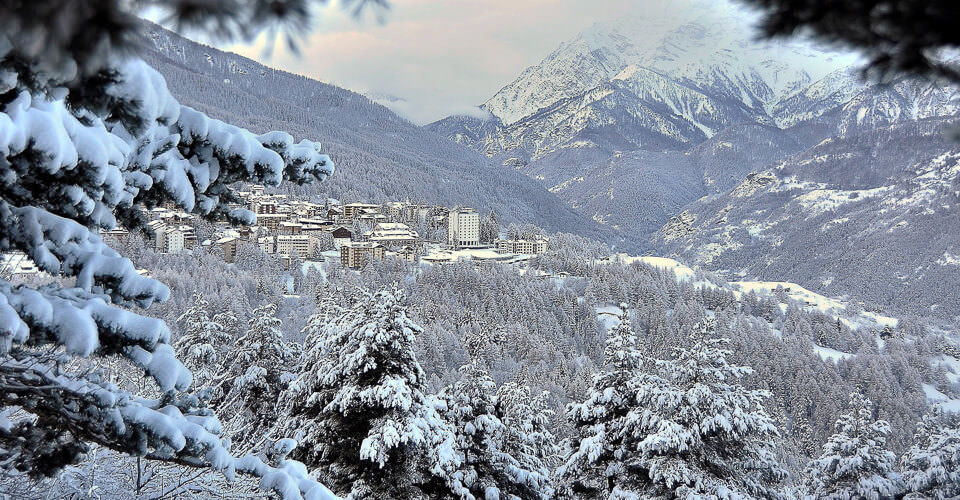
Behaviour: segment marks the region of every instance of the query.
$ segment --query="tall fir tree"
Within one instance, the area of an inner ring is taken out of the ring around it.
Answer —
[[[908,493],[905,498],[911,500],[931,499],[942,500],[960,498],[960,415],[946,412],[936,406],[919,422],[914,438],[914,445],[901,457],[903,480]]]
[[[215,382],[212,403],[222,415],[226,429],[232,438],[236,448],[246,451],[258,449],[264,442],[267,435],[280,416],[280,396],[289,382],[296,351],[283,338],[280,319],[276,317],[277,305],[272,302],[254,309],[246,332],[236,340],[226,357],[221,371]]]
[[[457,481],[459,498],[466,500],[497,498],[543,499],[551,498],[553,494],[549,473],[541,464],[534,468],[527,468],[533,462],[525,454],[530,443],[517,438],[525,429],[509,429],[502,420],[496,394],[496,383],[475,361],[460,368],[460,379],[439,393],[445,408],[443,416],[454,428],[456,449],[463,461],[451,476]],[[528,459],[521,463],[521,458]]]
[[[708,317],[693,327],[689,348],[676,348],[674,359],[655,361],[655,373],[643,373],[633,383],[637,407],[627,418],[623,432],[637,441],[637,448],[626,458],[625,469],[643,471],[629,476],[629,480],[617,485],[616,494],[628,498],[634,495],[653,499],[692,498],[767,499],[784,497],[781,484],[786,475],[770,445],[780,438],[775,423],[763,407],[769,395],[766,391],[746,389],[738,380],[754,371],[749,367],[730,364],[727,359],[731,352],[723,347],[730,339],[712,337],[716,331],[715,321]]]
[[[856,392],[850,395],[848,413],[842,415],[835,424],[836,431],[823,446],[823,453],[808,465],[807,493],[815,498],[839,500],[862,499],[877,500],[898,498],[903,492],[902,478],[896,469],[895,455],[885,447],[890,428],[886,421],[874,419],[872,402],[860,393]]]
[[[608,333],[604,349],[605,368],[594,377],[590,392],[584,402],[570,405],[567,410],[567,416],[575,428],[576,436],[566,442],[566,450],[562,465],[558,469],[559,495],[566,498],[608,498],[621,483],[639,481],[639,478],[629,479],[642,471],[628,467],[626,462],[634,453],[639,443],[639,437],[625,433],[630,412],[637,408],[633,384],[643,363],[637,337],[632,329],[625,305],[621,305],[620,322]]]
[[[231,337],[224,324],[217,321],[224,318],[210,318],[209,303],[197,292],[193,297],[193,305],[177,319],[182,325],[183,332],[174,345],[176,351],[187,368],[193,373],[195,384],[199,386],[204,386],[211,382],[216,375],[222,360],[223,349],[230,344]]]
[[[548,477],[559,458],[560,450],[552,429],[551,417],[555,414],[548,405],[549,392],[544,392],[534,395],[529,386],[521,382],[515,381],[502,384],[495,393],[497,413],[508,430],[507,440],[508,446],[522,469],[543,475]]]
[[[423,330],[406,316],[401,291],[382,291],[375,294],[365,293],[355,305],[334,317],[328,317],[325,311],[313,316],[305,328],[307,339],[299,376],[284,396],[288,417],[282,429],[286,435],[296,435],[299,443],[290,456],[318,469],[326,484],[339,494],[351,499],[380,498],[438,498],[454,495],[457,485],[450,475],[461,460],[455,451],[453,431],[436,410],[443,404],[425,395],[425,376],[413,352],[414,337]]]

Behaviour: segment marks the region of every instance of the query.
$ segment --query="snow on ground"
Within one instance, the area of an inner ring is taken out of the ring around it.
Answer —
[[[922,384],[922,387],[927,398],[932,404],[939,406],[944,410],[949,412],[960,413],[960,399],[954,399],[949,397],[935,388],[935,387],[929,384]]]
[[[616,326],[620,323],[619,315],[621,314],[621,309],[617,306],[603,306],[596,308],[599,323],[600,322],[603,331],[608,331]]]
[[[4,254],[0,255],[0,269],[15,274],[36,274],[40,272],[31,259],[21,252],[13,252],[15,253]]]
[[[735,292],[744,293],[754,292],[759,295],[772,295],[777,288],[781,288],[789,298],[798,301],[808,309],[818,311],[828,316],[837,317],[851,329],[856,330],[867,328],[879,330],[886,326],[893,328],[897,326],[899,320],[873,312],[863,311],[853,318],[846,313],[847,303],[841,299],[827,297],[811,291],[795,283],[784,282],[741,281],[729,283]]]
[[[831,361],[836,363],[842,360],[848,359],[854,356],[853,354],[840,351],[831,348],[814,345],[814,352],[818,355],[825,361]]]
[[[673,259],[663,257],[647,256],[632,256],[620,253],[611,257],[610,261],[628,265],[637,262],[643,263],[653,267],[674,272],[679,280],[690,280],[694,278],[695,274],[693,269]]]
[[[944,367],[947,371],[946,378],[953,383],[960,383],[960,360],[951,356],[942,355],[932,360],[935,368]]]
[[[490,248],[482,248],[451,250],[436,247],[433,248],[425,255],[420,259],[426,262],[452,262],[460,260],[476,260],[480,261],[485,260],[511,263],[529,259],[532,256],[518,254],[504,253],[500,253]]]
[[[822,214],[846,204],[860,201],[867,198],[880,196],[891,189],[888,187],[873,188],[875,189],[849,191],[828,189],[819,189],[813,190],[797,198],[797,203],[799,203],[804,210],[811,213],[810,217]]]

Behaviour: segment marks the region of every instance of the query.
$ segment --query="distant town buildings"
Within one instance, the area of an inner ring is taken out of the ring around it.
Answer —
[[[376,214],[380,205],[363,203],[351,203],[343,205],[342,215],[346,219],[354,219],[366,214]]]
[[[225,262],[230,263],[235,263],[237,251],[240,241],[239,237],[227,236],[217,240],[217,244],[221,249],[223,253]]]
[[[377,223],[374,230],[365,234],[365,240],[378,243],[388,248],[392,248],[413,247],[418,245],[421,241],[420,237],[417,232],[413,231],[405,223]]]
[[[262,186],[252,186],[237,193],[240,199],[232,208],[250,210],[257,218],[252,226],[232,227],[225,223],[214,225],[203,246],[220,248],[227,263],[235,262],[241,245],[255,245],[265,253],[278,256],[289,264],[294,255],[304,260],[337,259],[346,267],[356,269],[375,259],[391,255],[413,262],[451,262],[461,258],[510,262],[519,262],[547,250],[547,239],[496,240],[493,245],[480,245],[480,217],[476,210],[466,207],[453,209],[429,204],[393,201],[380,204],[357,202],[344,204],[332,199],[321,203],[291,199],[287,195],[267,194]],[[192,248],[198,244],[196,216],[168,206],[151,209],[148,213],[156,252],[175,253]],[[130,236],[126,230],[119,229],[101,233],[104,237],[120,241]],[[429,241],[421,231],[441,240]]]
[[[350,230],[342,226],[332,231],[332,236],[334,241],[334,245],[336,249],[340,250],[342,246],[351,242],[353,238],[353,234]]]
[[[318,245],[310,240],[317,240],[305,235],[277,235],[276,253],[286,256],[291,256],[296,255],[302,258],[307,258],[313,256]]]
[[[472,247],[479,246],[479,214],[471,208],[459,208],[451,211],[448,216],[448,236],[447,241],[448,245],[458,248],[463,247]]]

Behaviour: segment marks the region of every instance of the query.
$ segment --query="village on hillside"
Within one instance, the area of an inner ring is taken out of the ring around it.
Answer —
[[[548,241],[544,236],[530,235],[503,238],[495,218],[481,216],[475,209],[464,207],[453,208],[412,202],[389,202],[381,204],[359,202],[345,203],[334,200],[318,203],[296,199],[284,194],[267,194],[263,186],[255,185],[237,193],[243,204],[234,208],[247,208],[257,216],[255,225],[235,227],[223,222],[215,225],[211,233],[202,238],[198,237],[199,217],[173,208],[160,207],[150,210],[149,226],[153,233],[150,239],[156,251],[162,253],[179,253],[200,246],[219,246],[226,262],[234,262],[242,245],[257,245],[265,254],[276,255],[288,264],[293,261],[338,261],[345,267],[359,269],[372,260],[392,255],[414,262],[437,263],[452,262],[460,259],[487,260],[510,263],[524,261],[547,250]],[[104,237],[119,240],[129,237],[127,230],[118,229],[101,233]]]

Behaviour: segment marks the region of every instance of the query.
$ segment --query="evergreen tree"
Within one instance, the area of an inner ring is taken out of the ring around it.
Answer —
[[[960,415],[944,412],[937,406],[926,415],[918,425],[913,446],[905,453],[901,460],[904,483],[908,492],[906,498],[911,500],[930,499],[942,500],[960,498]]]
[[[848,412],[836,421],[836,433],[824,444],[822,455],[808,464],[808,493],[816,498],[843,500],[858,499],[876,500],[897,498],[903,491],[901,478],[895,469],[895,455],[886,449],[886,440],[891,428],[885,420],[876,420],[873,415],[872,403],[859,392],[850,395]]]
[[[313,316],[305,329],[307,339],[299,376],[284,396],[290,415],[281,430],[298,438],[299,444],[290,455],[319,470],[321,476],[334,491],[349,498],[425,498],[452,495],[457,486],[450,474],[460,461],[454,450],[454,438],[451,427],[443,421],[436,408],[443,405],[424,394],[425,376],[413,352],[414,337],[422,330],[406,316],[400,291],[382,291],[375,294],[366,293],[356,304],[338,316],[328,318],[325,312]]]
[[[509,429],[499,415],[494,381],[474,362],[460,368],[460,380],[444,389],[440,395],[445,404],[444,418],[454,426],[456,451],[463,457],[459,468],[451,475],[462,488],[458,491],[460,498],[467,499],[508,498],[545,499],[553,496],[549,475],[542,463],[535,469],[525,468],[531,461],[523,464],[517,457],[530,443],[516,438],[524,429]]]
[[[571,404],[567,410],[567,416],[575,428],[577,436],[567,441],[564,459],[557,472],[561,496],[581,498],[608,498],[621,483],[632,482],[627,476],[636,476],[640,471],[627,466],[626,462],[635,452],[641,437],[625,433],[631,411],[637,409],[633,383],[642,365],[642,357],[638,347],[638,341],[628,318],[625,305],[621,305],[620,323],[609,331],[606,341],[604,355],[606,365],[603,370],[594,377],[589,395],[583,403]]]
[[[625,461],[624,468],[643,471],[629,476],[630,481],[616,485],[622,495],[639,495],[645,498],[783,498],[780,485],[785,475],[769,445],[780,437],[776,427],[762,405],[769,396],[765,391],[745,389],[737,380],[753,372],[750,367],[731,365],[726,358],[732,353],[723,347],[730,339],[709,337],[716,331],[714,320],[706,319],[696,325],[690,339],[691,347],[676,349],[674,359],[656,361],[656,374],[643,374],[633,383],[637,408],[628,416],[623,432],[639,443]]]
[[[551,418],[555,413],[549,409],[548,400],[549,393],[545,392],[533,396],[530,386],[519,382],[509,382],[502,385],[496,392],[497,413],[508,430],[507,441],[508,448],[519,463],[522,469],[545,476],[549,475],[559,457],[559,447],[555,436],[551,429]]]
[[[193,297],[193,305],[177,319],[183,326],[183,333],[175,344],[175,349],[185,365],[193,374],[195,382],[198,386],[206,386],[215,376],[220,363],[220,357],[225,346],[229,345],[231,339],[223,324],[218,322],[218,318],[210,319],[209,304],[198,292]]]
[[[280,417],[279,406],[280,396],[288,383],[292,363],[296,360],[293,348],[284,341],[281,329],[281,320],[276,317],[277,306],[273,303],[268,303],[254,310],[246,332],[237,339],[229,353],[214,387],[213,405],[221,414],[228,432],[232,437],[237,448],[248,451],[262,443],[270,429]]]

